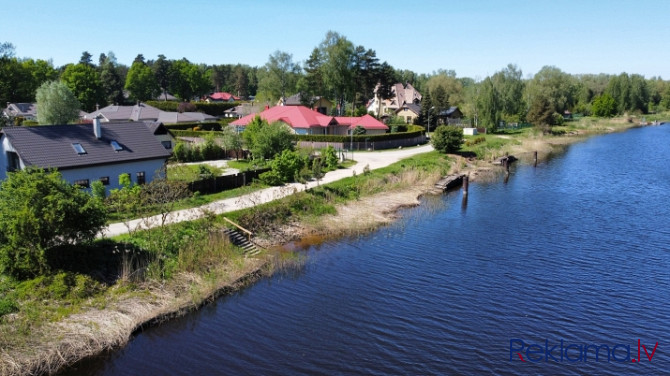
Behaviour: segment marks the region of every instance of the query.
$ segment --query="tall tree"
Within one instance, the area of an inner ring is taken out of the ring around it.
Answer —
[[[100,65],[100,79],[105,97],[106,103],[111,104],[121,104],[124,100],[124,92],[123,94],[124,84],[118,71],[115,57],[113,53],[110,51],[108,55],[101,54],[101,59],[104,58]]]
[[[92,61],[92,56],[88,51],[84,51],[81,56],[79,62],[81,64],[92,66],[93,66]]]
[[[241,98],[247,98],[248,94],[248,75],[244,68],[239,64],[237,64],[234,69],[235,85],[234,85],[237,96]]]
[[[211,81],[204,66],[200,66],[193,64],[184,58],[173,62],[170,68],[170,89],[174,95],[185,101],[191,100],[197,96],[201,96],[207,93],[211,90]]]
[[[501,120],[501,110],[500,96],[491,78],[487,77],[481,84],[481,88],[478,96],[477,109],[480,124],[493,130],[496,130]]]
[[[167,60],[163,54],[159,54],[157,59],[153,65],[153,70],[158,84],[161,90],[161,92],[164,96],[165,100],[167,100],[167,93],[169,85],[170,71],[171,62]]]
[[[46,82],[39,87],[36,92],[36,101],[37,119],[40,124],[45,125],[52,125],[65,124],[76,121],[79,117],[80,103],[66,84],[60,81]]]
[[[259,81],[259,90],[265,93],[271,100],[284,99],[289,95],[295,93],[296,89],[296,85],[300,68],[298,64],[294,62],[291,54],[277,50],[269,56],[268,62],[264,65],[264,73]]]
[[[578,91],[578,86],[575,79],[570,75],[553,66],[545,66],[538,72],[528,84],[526,89],[529,106],[538,97],[542,96],[549,101],[555,112],[561,114],[566,110],[571,109],[575,104]]]
[[[492,82],[496,89],[496,91],[500,96],[501,112],[501,116],[504,120],[518,122],[525,116],[525,105],[523,100],[524,84],[522,77],[522,71],[516,65],[510,64],[505,68],[492,76]]]
[[[97,105],[105,104],[105,99],[99,75],[96,69],[91,65],[83,63],[79,63],[75,65],[68,65],[61,76],[61,80],[65,83],[75,95],[80,102],[84,110],[90,112],[95,110]]]
[[[313,98],[316,96],[325,96],[325,85],[323,79],[323,75],[321,70],[323,62],[323,58],[321,52],[318,48],[314,48],[304,65],[305,75],[300,78],[297,85],[297,89],[301,94],[301,103],[308,107],[313,107]]]
[[[329,31],[319,47],[324,58],[322,68],[323,79],[326,86],[336,99],[340,113],[344,108],[345,97],[353,98],[353,78],[354,44],[344,37],[333,31]]]
[[[377,117],[383,116],[384,112],[383,105],[384,101],[392,98],[394,94],[392,88],[395,83],[395,73],[392,67],[385,61],[381,65],[379,69],[378,76],[378,83],[376,91],[377,100],[379,104]]]
[[[130,92],[130,98],[137,101],[146,101],[155,98],[159,92],[159,87],[154,74],[150,67],[143,62],[138,60],[136,60],[132,65],[127,75],[125,85],[125,89]]]

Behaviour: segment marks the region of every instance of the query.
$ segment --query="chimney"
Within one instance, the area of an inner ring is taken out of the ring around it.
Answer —
[[[102,137],[102,132],[101,127],[100,116],[96,116],[93,120],[93,129],[96,139],[101,139]]]

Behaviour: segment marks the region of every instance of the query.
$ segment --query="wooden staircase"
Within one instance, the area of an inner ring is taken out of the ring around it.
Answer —
[[[260,254],[262,250],[252,242],[251,242],[249,238],[238,231],[238,230],[227,228],[223,232],[227,235],[230,240],[232,244],[242,249],[245,255],[250,256],[254,256]]]
[[[227,228],[223,231],[228,237],[230,239],[231,243],[243,249],[246,256],[254,256],[260,254],[262,250],[255,244],[251,240],[253,233],[227,218],[223,216],[223,219],[237,228],[238,229],[233,229]],[[243,231],[246,235],[242,235]]]

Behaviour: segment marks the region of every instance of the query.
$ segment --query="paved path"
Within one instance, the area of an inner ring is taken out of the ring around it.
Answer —
[[[229,212],[250,207],[282,198],[297,192],[317,186],[317,182],[313,181],[306,184],[292,183],[279,187],[271,187],[238,197],[216,201],[198,208],[186,209],[172,212],[165,223],[174,223],[201,218],[206,210],[218,214]],[[358,162],[354,166],[329,172],[321,179],[320,183],[325,184],[352,176],[354,171],[358,174],[362,174],[366,164],[371,170],[385,167],[402,159],[433,150],[431,144],[418,147],[405,149],[371,152],[354,152],[354,159]],[[132,229],[148,228],[160,225],[161,218],[159,215],[135,220],[128,223],[117,223],[111,224],[103,230],[105,236],[115,236],[128,232],[128,226]]]

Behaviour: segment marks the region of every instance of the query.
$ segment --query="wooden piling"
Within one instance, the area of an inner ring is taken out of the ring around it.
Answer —
[[[534,153],[534,167],[536,167],[538,162],[538,153],[536,150]]]
[[[466,195],[468,194],[469,184],[469,174],[464,176],[463,175],[463,180],[462,184],[463,190],[463,194]]]

